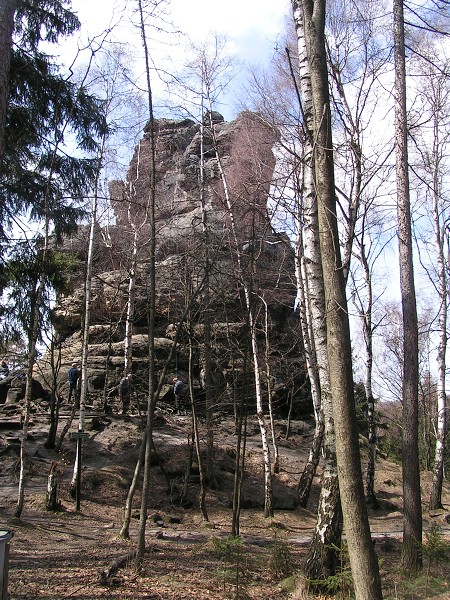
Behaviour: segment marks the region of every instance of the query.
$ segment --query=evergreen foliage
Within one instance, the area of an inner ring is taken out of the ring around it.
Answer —
[[[38,221],[47,215],[53,223],[56,236],[73,231],[82,213],[78,204],[89,188],[94,178],[98,165],[94,155],[97,148],[97,136],[105,131],[106,125],[101,100],[73,81],[71,73],[66,77],[50,55],[41,51],[40,42],[56,43],[60,38],[76,31],[80,25],[67,0],[21,0],[16,10],[9,82],[9,99],[6,119],[5,140],[5,152],[0,170],[0,240],[5,243],[15,215],[28,215],[31,220]]]
[[[57,243],[62,235],[74,232],[80,219],[84,214],[83,201],[94,181],[99,165],[97,157],[98,140],[107,130],[103,102],[75,80],[72,72],[64,73],[52,56],[41,49],[43,44],[56,43],[63,37],[74,33],[80,26],[78,18],[71,10],[70,0],[19,0],[15,14],[9,78],[9,92],[4,140],[4,152],[0,166],[0,291],[3,295],[2,320],[0,335],[3,345],[10,340],[19,340],[21,332],[28,334],[31,324],[37,284],[41,276],[45,274],[46,287],[43,307],[39,307],[40,319],[48,318],[49,302],[53,289],[62,289],[67,265],[62,265],[55,251],[43,253],[44,241],[39,233],[21,239],[17,218],[24,217],[28,222],[47,223]]]
[[[46,274],[46,282],[42,308],[39,312],[40,323],[39,334],[45,331],[44,325],[49,315],[50,304],[54,290],[61,292],[67,291],[66,287],[69,274],[80,267],[79,261],[66,253],[51,250],[43,254],[42,249],[42,238],[35,238],[32,242],[28,241],[16,243],[10,252],[9,260],[1,267],[1,273],[4,288],[0,289],[3,294],[3,302],[1,308],[0,338],[3,343],[21,340],[22,333],[29,337],[32,324],[32,318],[38,282],[42,272]]]

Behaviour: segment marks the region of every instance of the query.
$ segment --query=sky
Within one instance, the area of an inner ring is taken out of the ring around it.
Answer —
[[[227,43],[227,51],[241,63],[265,65],[269,62],[279,41],[283,38],[287,17],[290,13],[290,0],[227,0],[227,2],[218,2],[214,0],[168,0],[164,19],[188,38],[198,44],[204,42],[209,35],[225,36]],[[123,5],[127,5],[128,12],[136,2],[121,0],[72,0],[72,8],[81,21],[80,39],[84,41],[102,33],[107,28],[114,24],[113,35],[122,41],[127,40],[139,53],[140,41],[138,32],[129,25],[129,19],[123,15]],[[166,46],[160,46],[158,50],[162,54],[168,54],[175,64],[181,65],[185,56],[183,37],[172,34]],[[76,36],[69,40],[65,50],[68,61],[75,50]],[[237,116],[231,100],[229,106],[224,107],[224,116],[228,120]],[[234,67],[242,73],[244,67]],[[149,27],[148,36],[152,37],[152,31]]]

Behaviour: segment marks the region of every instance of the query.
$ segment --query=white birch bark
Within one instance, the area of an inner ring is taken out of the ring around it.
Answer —
[[[214,400],[212,391],[213,385],[212,368],[210,352],[211,340],[211,317],[209,309],[211,291],[210,286],[210,258],[208,216],[208,208],[205,198],[205,187],[204,183],[205,177],[204,134],[205,129],[204,118],[204,110],[205,98],[210,99],[210,82],[208,78],[208,66],[206,62],[206,55],[201,53],[201,111],[200,134],[200,152],[199,195],[202,225],[205,281],[204,306],[207,307],[204,313],[204,343],[205,351],[203,360],[205,373],[206,429],[207,448],[206,457],[206,473],[211,489],[217,488],[217,482],[215,465],[214,432],[214,418],[213,410]],[[201,502],[202,512],[206,514],[204,497]],[[212,130],[213,125],[210,112],[210,126]],[[204,481],[201,489],[205,492]],[[200,454],[197,459],[201,461]]]
[[[320,448],[323,435],[324,453],[324,466],[321,492],[314,535],[307,562],[307,572],[315,579],[331,573],[327,570],[335,561],[333,546],[339,546],[342,530],[342,523],[337,476],[334,423],[328,365],[327,340],[325,310],[325,296],[319,240],[319,228],[317,198],[315,190],[313,155],[313,104],[310,67],[307,54],[302,10],[299,1],[293,0],[292,4],[298,44],[300,71],[300,83],[304,121],[306,130],[303,190],[304,214],[304,246],[302,266],[303,289],[307,290],[305,297],[305,315],[311,319],[307,330],[312,333],[310,344],[311,354],[309,358],[311,367],[317,369],[314,379],[319,381],[319,386],[312,387],[312,392],[320,395],[312,398],[316,414],[316,422],[314,442],[299,485],[299,499],[305,507],[314,475],[320,456]]]
[[[448,286],[447,267],[448,263],[445,259],[444,248],[448,240],[445,223],[441,224],[441,217],[442,211],[440,199],[440,158],[441,154],[440,141],[439,106],[433,113],[434,127],[433,152],[433,206],[434,240],[436,253],[438,282],[437,286],[439,297],[437,362],[438,373],[437,382],[437,413],[435,458],[434,462],[432,486],[430,492],[429,509],[442,508],[442,491],[444,476],[445,444],[447,429],[446,371],[446,367],[448,296]]]
[[[228,213],[238,266],[237,272],[243,289],[251,339],[253,367],[255,381],[256,413],[260,431],[263,453],[265,492],[264,514],[266,517],[273,516],[273,497],[270,448],[268,441],[267,425],[263,409],[261,381],[259,358],[259,351],[257,339],[256,324],[249,287],[245,280],[242,264],[242,260],[231,198],[229,192],[226,174],[223,167],[221,159],[217,151],[217,145],[215,137],[214,128],[212,128],[212,132],[219,172],[223,186],[225,201]]]
[[[333,428],[333,447],[327,447],[327,407],[324,403],[325,421],[325,449],[337,458],[338,470],[333,459],[329,463],[333,482],[337,485],[336,472],[337,471],[349,551],[350,562],[356,597],[360,600],[379,600],[382,596],[378,565],[371,538],[364,496],[355,413],[351,357],[351,345],[344,277],[342,268],[336,211],[336,194],[334,178],[333,147],[328,77],[325,47],[325,0],[302,0],[301,7],[307,54],[311,71],[311,87],[313,102],[314,162],[314,177],[319,219],[319,235],[325,297],[327,337],[327,361],[333,412],[330,416],[330,424]],[[338,519],[340,503],[336,501],[327,519]],[[323,551],[323,545],[316,543],[317,552]],[[318,557],[324,570],[328,566]],[[336,523],[335,535],[340,526]],[[316,533],[322,533],[316,526]]]
[[[28,342],[28,347],[27,366],[23,426],[21,435],[20,466],[18,490],[18,498],[14,516],[20,518],[23,509],[26,479],[27,458],[28,444],[28,433],[30,417],[33,373],[33,369],[36,353],[36,347],[39,333],[40,319],[40,313],[42,309],[44,295],[46,274],[43,269],[40,274],[35,293],[35,301],[33,307],[31,318],[31,327]],[[48,251],[49,237],[49,221],[48,212],[46,211],[45,223],[44,246],[42,254],[42,263],[44,266]]]
[[[264,329],[265,341],[265,355],[266,377],[267,391],[268,397],[269,417],[271,433],[273,453],[273,473],[279,473],[279,449],[275,429],[275,419],[273,410],[270,359],[269,361],[270,353],[270,344],[269,329],[270,325],[269,318],[269,312],[267,303],[262,296],[261,299],[264,305],[265,317],[265,325]]]
[[[86,270],[85,289],[85,303],[81,369],[81,380],[80,401],[78,431],[83,433],[85,426],[85,417],[86,403],[88,392],[88,365],[89,343],[90,314],[91,308],[92,286],[92,269],[95,245],[95,229],[97,221],[98,199],[100,166],[97,171],[94,186],[94,192],[92,201],[89,239]],[[81,467],[81,457],[78,451],[79,450],[81,454],[81,442],[77,444],[77,451],[75,459],[74,470],[71,482],[71,489],[75,489],[77,480],[78,472]],[[103,136],[100,148],[100,157],[103,157],[106,140],[106,136]],[[74,401],[76,405],[76,399]]]

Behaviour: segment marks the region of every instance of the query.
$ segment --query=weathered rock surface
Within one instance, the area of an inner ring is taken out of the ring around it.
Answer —
[[[169,381],[174,372],[187,378],[189,347],[191,342],[194,360],[193,373],[195,390],[201,400],[203,390],[202,371],[207,355],[212,365],[212,383],[219,407],[233,402],[233,389],[252,397],[250,345],[242,279],[250,290],[261,348],[261,368],[265,373],[264,350],[264,322],[269,323],[271,382],[278,402],[285,405],[291,393],[299,406],[310,409],[307,389],[300,392],[305,376],[297,319],[292,310],[295,294],[292,250],[286,235],[273,232],[267,217],[267,203],[275,160],[272,149],[277,137],[254,113],[242,113],[233,123],[225,123],[219,113],[213,113],[214,131],[190,120],[179,121],[162,119],[155,122],[155,176],[156,288],[155,327],[156,370],[159,377],[170,354],[176,329],[189,299],[207,276],[208,283],[190,304],[189,328],[185,327],[169,370],[163,393],[170,395]],[[94,403],[105,393],[112,395],[123,372],[125,322],[133,240],[137,240],[137,259],[132,343],[133,369],[136,392],[144,402],[148,378],[148,312],[150,225],[148,209],[152,171],[151,130],[149,124],[131,162],[126,181],[110,183],[110,192],[116,225],[98,230],[92,287],[88,368],[90,397]],[[80,269],[72,279],[70,293],[59,297],[53,313],[61,353],[58,380],[62,396],[66,395],[67,371],[71,363],[81,359],[84,300],[84,266],[86,261],[88,228],[82,227],[74,237],[65,241],[64,248],[80,261]],[[49,378],[49,355],[40,361],[38,376],[42,382]],[[225,184],[233,212],[231,219],[227,206]],[[205,347],[205,323],[210,324],[209,337]]]

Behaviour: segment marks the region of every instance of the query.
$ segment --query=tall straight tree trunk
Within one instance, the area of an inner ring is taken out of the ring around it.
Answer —
[[[24,403],[25,407],[23,425],[21,436],[20,463],[18,494],[17,504],[14,514],[15,517],[20,518],[23,510],[25,493],[26,478],[28,458],[28,431],[30,418],[33,370],[36,353],[36,346],[38,337],[39,325],[39,314],[43,299],[44,283],[45,275],[41,273],[36,292],[36,296],[32,316],[32,323],[28,341],[27,369],[26,376],[26,383]]]
[[[324,406],[326,402],[331,402],[326,343],[326,335],[324,289],[320,250],[317,199],[314,182],[313,129],[313,108],[310,67],[306,50],[305,35],[301,8],[298,0],[292,0],[294,22],[296,27],[299,64],[301,99],[304,133],[303,177],[299,182],[299,202],[303,204],[303,210],[299,216],[299,229],[303,227],[302,240],[303,247],[298,247],[298,288],[300,292],[300,316],[303,335],[307,341],[305,348],[315,416],[315,430],[309,456],[299,481],[298,494],[301,506],[306,507],[314,477],[319,462],[325,427]],[[330,553],[334,552],[333,545],[340,546],[340,533],[336,540],[337,529],[330,529],[331,538],[327,544]],[[332,461],[333,447],[328,443],[328,450],[325,454]],[[338,490],[338,486],[330,481],[330,490]],[[336,507],[339,511],[339,499],[336,495]],[[332,419],[328,419],[327,423],[332,428]],[[331,470],[326,467],[325,472],[331,474]],[[329,430],[329,434],[333,438],[334,432]],[[321,534],[322,540],[329,537]],[[331,557],[325,562],[333,562]],[[330,518],[330,524],[335,520]]]
[[[368,460],[365,483],[365,495],[368,506],[375,509],[380,507],[375,492],[375,476],[377,441],[377,435],[375,417],[375,400],[373,395],[372,382],[373,352],[373,332],[372,313],[373,301],[372,284],[370,270],[364,251],[363,243],[362,245],[360,260],[363,267],[367,299],[365,308],[361,315],[363,323],[363,331],[365,346],[365,355],[366,359],[365,370],[364,385],[367,404],[368,449]]]
[[[85,299],[84,322],[82,344],[81,379],[80,407],[79,418],[78,431],[84,431],[85,421],[85,411],[88,392],[88,364],[89,342],[90,316],[92,297],[92,269],[95,245],[95,230],[97,219],[98,193],[100,170],[100,166],[98,167],[94,184],[94,191],[91,209],[91,218],[88,249],[86,273],[85,286]],[[71,489],[75,490],[81,464],[82,440],[78,440],[77,449],[73,475],[71,483]],[[101,146],[100,158],[103,155],[106,139],[103,135]]]
[[[204,180],[205,176],[204,167],[204,95],[208,96],[209,91],[208,83],[202,75],[201,113],[200,134],[200,171],[199,175],[200,197],[200,205],[202,224],[204,262],[205,284],[203,320],[204,320],[204,343],[205,349],[203,362],[205,371],[206,433],[206,475],[209,486],[213,489],[217,488],[216,472],[214,454],[214,406],[211,352],[211,321],[210,298],[211,294],[209,276],[211,267],[210,250],[210,241],[208,221],[208,207],[205,200],[205,189]],[[213,128],[211,113],[210,114],[210,127]],[[202,74],[206,70],[202,61]]]
[[[9,74],[10,70],[10,63],[12,43],[12,36],[14,24],[14,14],[19,0],[2,0],[0,3],[0,164],[3,157],[4,149],[4,134],[6,123],[6,116],[8,104]]]
[[[132,374],[132,339],[134,328],[135,296],[137,265],[137,261],[140,239],[140,233],[143,226],[149,221],[149,206],[146,207],[145,215],[143,217],[141,211],[136,211],[137,206],[136,195],[133,182],[130,182],[128,194],[128,204],[127,217],[129,226],[132,233],[132,243],[130,263],[128,274],[128,291],[127,306],[125,326],[124,353],[124,375]],[[137,181],[140,174],[140,166],[141,144],[139,144],[136,177]]]
[[[209,521],[206,505],[206,496],[205,473],[201,449],[199,430],[199,422],[193,383],[194,378],[193,373],[194,365],[193,346],[192,323],[189,318],[188,328],[189,332],[189,394],[191,402],[193,434],[199,472],[199,492],[198,497],[199,507],[202,517],[205,522]]]
[[[315,426],[313,438],[307,461],[300,476],[297,490],[299,505],[306,509],[313,481],[320,459],[324,433],[324,418],[321,400],[321,392],[312,325],[312,315],[309,301],[310,297],[308,289],[306,263],[303,245],[303,238],[300,225],[303,219],[299,218],[299,238],[296,245],[295,258],[295,264],[297,287],[297,293],[300,323],[304,343],[305,353],[315,419]]]
[[[299,266],[295,268],[299,273],[296,278],[299,301],[300,324],[305,348],[305,352],[315,419],[315,426],[312,443],[306,463],[300,476],[297,489],[299,505],[306,508],[308,502],[313,481],[320,459],[324,433],[324,417],[321,399],[321,392],[319,374],[317,366],[315,347],[312,329],[312,317],[309,305],[309,295],[305,287],[307,283],[306,269],[303,251],[299,243],[296,253],[296,261]]]
[[[316,167],[314,152],[314,110],[310,58],[307,53],[305,23],[302,9],[298,0],[293,0],[293,14],[296,27],[300,64],[300,83],[305,133],[305,155],[303,189],[304,217],[304,250],[301,264],[304,295],[305,313],[308,322],[307,329],[310,339],[310,353],[309,362],[316,382],[313,389],[317,396],[313,399],[316,422],[313,441],[308,460],[299,482],[299,497],[303,506],[306,506],[315,473],[320,457],[320,451],[323,445],[323,458],[324,462],[316,525],[305,565],[306,576],[313,580],[322,580],[335,573],[339,559],[337,550],[340,546],[343,526],[337,467],[336,446],[328,357],[325,300],[325,288],[323,274],[319,232],[318,203],[314,175]]]
[[[44,447],[50,449],[54,449],[56,445],[56,438],[59,419],[59,405],[60,405],[58,393],[58,374],[60,370],[61,362],[61,344],[56,342],[55,330],[52,330],[52,336],[50,346],[50,358],[51,376],[50,387],[51,391],[50,406],[50,423],[47,438],[44,444]]]
[[[265,319],[264,318],[265,352],[266,381],[268,400],[269,415],[273,453],[273,470],[274,474],[278,474],[280,469],[279,462],[279,450],[275,428],[275,419],[272,398],[272,381],[270,365],[270,342],[269,329],[270,325],[268,305],[264,298],[260,297],[264,305],[264,309]]]
[[[437,407],[436,440],[432,486],[430,492],[429,506],[430,510],[442,508],[442,492],[444,472],[445,446],[448,422],[446,392],[446,362],[448,306],[448,281],[444,249],[448,239],[445,225],[441,226],[440,183],[440,163],[441,149],[439,141],[440,130],[439,115],[434,112],[434,142],[433,155],[434,159],[433,168],[433,208],[435,243],[437,262],[439,303],[438,326],[438,340],[437,363],[438,368],[437,387]]]
[[[418,352],[418,329],[413,264],[407,140],[406,79],[403,0],[394,0],[395,102],[395,140],[397,191],[397,207],[401,293],[403,320],[403,376],[402,389],[403,411],[403,458],[402,462],[404,515],[403,520],[403,564],[405,568],[415,571],[421,567],[422,520],[418,442],[418,391],[419,375]]]
[[[26,380],[25,397],[24,402],[25,408],[25,412],[21,437],[20,462],[20,467],[17,504],[14,514],[15,517],[20,518],[23,510],[25,493],[27,463],[28,437],[28,430],[30,418],[33,374],[33,369],[36,356],[36,347],[39,335],[40,321],[40,314],[43,307],[46,275],[45,270],[45,264],[47,260],[49,240],[49,221],[47,199],[46,202],[46,207],[44,247],[40,258],[41,262],[41,270],[37,284],[35,293],[34,302],[32,300],[30,324],[28,339],[28,346]]]
[[[311,84],[313,105],[315,181],[318,201],[320,242],[326,306],[327,350],[336,437],[336,450],[341,500],[353,579],[357,600],[380,600],[382,596],[378,564],[371,538],[364,494],[354,400],[351,354],[351,346],[344,276],[342,268],[337,224],[329,92],[324,33],[325,23],[325,0],[302,0],[303,22],[307,52],[311,73]]]
[[[138,237],[136,228],[133,226],[133,241],[132,248],[131,265],[129,269],[128,290],[127,308],[125,330],[124,353],[124,375],[132,374],[132,341],[134,317],[135,293],[137,255]]]
[[[153,412],[167,376],[170,367],[173,363],[182,330],[187,317],[190,310],[197,297],[201,293],[202,287],[204,282],[200,282],[198,289],[193,293],[189,303],[179,321],[175,333],[170,351],[160,375],[159,382],[154,393],[153,402],[150,403],[152,414],[147,430],[152,434],[153,420]],[[138,459],[136,463],[132,481],[129,488],[125,504],[123,522],[119,535],[125,539],[129,539],[129,528],[131,520],[132,503],[137,487],[138,480],[145,461],[147,442],[147,432],[145,432],[142,440]],[[156,453],[153,438],[150,439],[150,450]],[[165,473],[160,464],[161,470],[166,477]]]
[[[236,421],[236,447],[235,467],[233,491],[233,507],[232,516],[231,535],[236,538],[240,533],[240,522],[241,500],[242,484],[244,475],[245,463],[247,423],[247,396],[246,389],[237,391],[235,384],[233,387],[233,393],[238,395]],[[245,356],[243,372],[246,373],[246,368],[247,356]]]
[[[264,513],[265,517],[273,516],[273,495],[270,448],[268,441],[267,424],[263,409],[261,379],[259,361],[259,351],[257,338],[256,323],[253,304],[249,284],[246,282],[242,265],[242,261],[232,203],[228,189],[226,174],[223,168],[222,161],[217,152],[217,146],[214,129],[212,132],[214,141],[219,171],[223,186],[226,206],[231,225],[231,231],[237,259],[238,267],[237,271],[240,282],[243,288],[251,343],[254,378],[255,382],[256,410],[256,414],[259,426],[263,451],[264,477]]]
[[[145,536],[150,485],[150,475],[152,444],[154,406],[155,400],[155,346],[154,342],[155,330],[155,315],[156,293],[155,289],[156,263],[155,191],[156,185],[155,144],[155,131],[152,90],[150,75],[150,59],[145,28],[145,24],[142,0],[138,0],[141,33],[143,42],[146,70],[148,101],[150,125],[150,186],[147,210],[150,227],[149,261],[148,274],[149,279],[148,320],[148,349],[149,371],[149,383],[145,437],[144,472],[141,500],[141,504],[136,559],[138,570],[142,569],[145,551]]]

